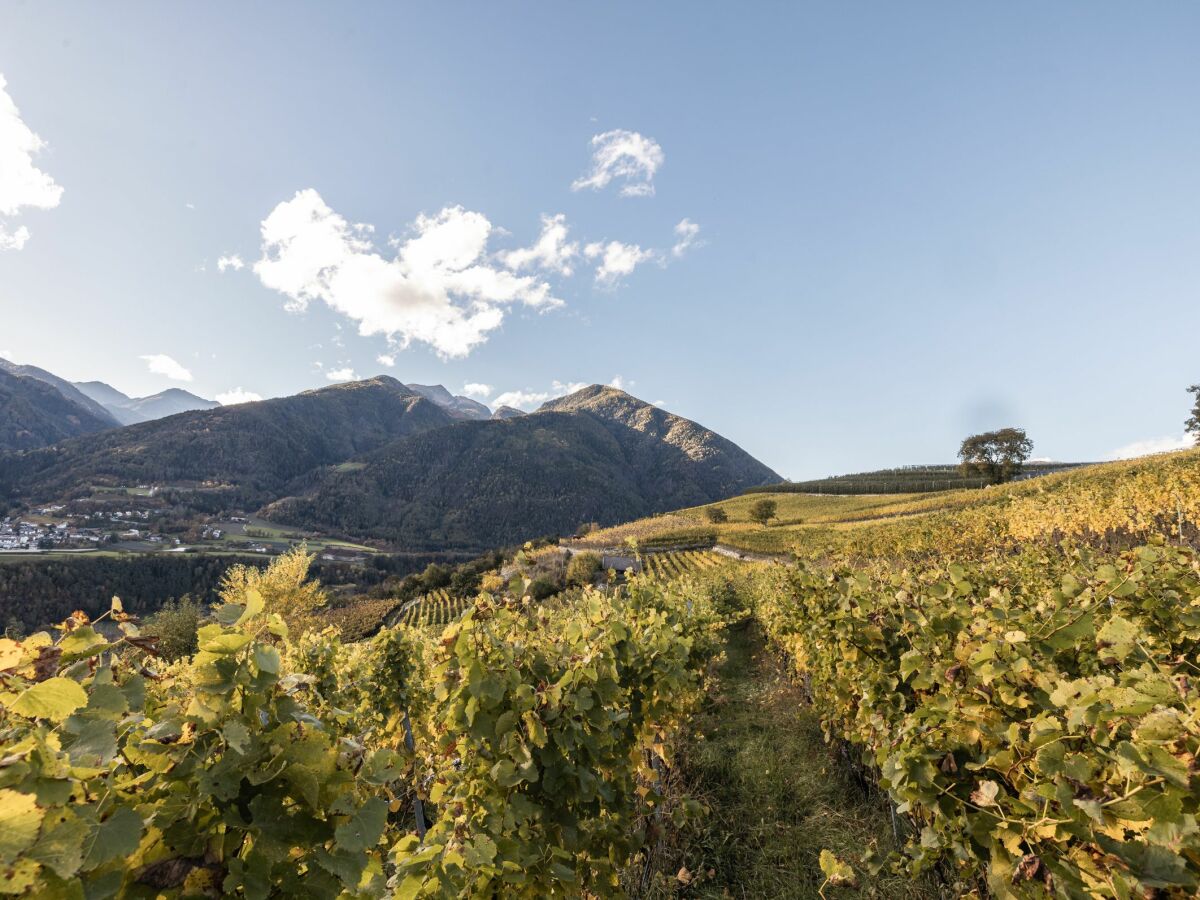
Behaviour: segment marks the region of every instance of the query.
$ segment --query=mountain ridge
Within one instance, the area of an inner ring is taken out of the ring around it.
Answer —
[[[130,397],[103,381],[75,382],[74,387],[101,405],[122,425],[136,424],[184,412],[202,409],[212,409],[222,405],[216,401],[208,400],[181,388],[172,387],[146,397]]]

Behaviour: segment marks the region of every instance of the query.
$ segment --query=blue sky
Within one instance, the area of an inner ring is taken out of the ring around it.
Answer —
[[[492,388],[487,398],[618,378],[633,393],[719,430],[790,478],[951,459],[966,431],[1023,424],[1043,457],[1097,460],[1138,441],[1179,442],[1189,402],[1183,388],[1200,379],[1195,340],[1200,331],[1200,7],[1186,3],[834,4],[335,4],[6,4],[0,11],[0,71],[21,123],[45,143],[22,157],[48,179],[0,208],[0,352],[77,380],[99,378],[135,395],[180,386],[204,395],[284,395],[351,374]],[[567,236],[525,255],[556,215]],[[596,167],[595,153],[608,147],[618,168]]]

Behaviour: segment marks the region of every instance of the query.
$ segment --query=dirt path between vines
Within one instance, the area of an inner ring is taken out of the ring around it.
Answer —
[[[674,886],[676,896],[702,898],[817,898],[824,878],[817,861],[821,850],[826,848],[854,867],[860,883],[857,887],[824,887],[828,900],[840,897],[929,898],[938,896],[933,886],[884,873],[872,878],[859,860],[868,846],[875,845],[885,852],[895,847],[890,816],[885,800],[869,797],[823,738],[816,715],[768,647],[756,622],[731,628],[719,683],[677,765],[687,794],[704,802],[711,812],[676,835],[666,866],[686,868]]]

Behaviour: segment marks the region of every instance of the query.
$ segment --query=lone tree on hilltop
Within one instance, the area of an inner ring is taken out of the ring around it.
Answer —
[[[705,514],[709,521],[714,524],[721,524],[728,521],[728,515],[724,509],[720,507],[706,507]]]
[[[1012,479],[1021,469],[1033,449],[1033,443],[1022,428],[1005,428],[1000,430],[969,436],[963,440],[958,455],[961,461],[960,468],[964,475],[975,473],[982,475],[992,484],[1003,483]]]
[[[761,525],[766,526],[769,520],[776,517],[777,509],[777,505],[776,501],[768,499],[761,499],[754,503],[750,508],[748,513],[751,520]]]
[[[1186,421],[1185,426],[1187,432],[1191,434],[1200,442],[1200,384],[1196,384],[1188,388],[1188,392],[1195,395],[1195,404],[1192,410],[1190,418]]]

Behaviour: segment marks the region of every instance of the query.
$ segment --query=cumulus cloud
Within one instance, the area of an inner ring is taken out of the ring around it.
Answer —
[[[277,206],[262,223],[262,256],[253,267],[262,284],[287,296],[286,309],[301,311],[316,299],[356,321],[360,336],[383,335],[402,349],[414,341],[426,343],[444,357],[465,357],[501,325],[509,305],[518,303],[544,310],[562,305],[544,280],[492,266],[486,250],[493,226],[485,216],[458,206],[446,208],[434,216],[419,215],[408,238],[394,241],[395,257],[387,259],[374,248],[370,226],[352,224],[326,205],[316,190],[306,189]]]
[[[193,382],[193,376],[190,371],[170,356],[165,354],[152,354],[148,355],[141,355],[140,359],[146,362],[150,373],[161,375],[169,379],[186,382]]]
[[[650,196],[654,194],[653,179],[665,158],[662,148],[656,141],[636,132],[619,129],[595,135],[591,140],[592,152],[592,165],[590,171],[576,179],[570,187],[576,191],[584,189],[602,190],[614,181],[621,183],[620,196]]]
[[[328,381],[335,382],[347,382],[360,380],[360,376],[354,371],[352,367],[345,367],[337,369],[324,371],[325,377]]]
[[[231,390],[218,394],[215,399],[222,405],[231,405],[244,403],[262,401],[262,396],[254,392],[246,390],[239,386]]]
[[[479,400],[486,400],[491,394],[493,390],[492,386],[484,383],[466,383],[463,387],[462,391],[464,395]]]
[[[217,263],[218,270],[223,273],[228,269],[232,269],[236,271],[243,269],[245,264],[239,254],[231,254],[226,256],[222,256],[218,258]]]
[[[576,392],[589,385],[585,382],[574,382],[566,383],[555,380],[549,391],[517,390],[505,392],[497,396],[493,402],[494,407],[508,406],[520,409],[531,410],[552,399]]]
[[[632,388],[634,382],[624,379],[621,375],[617,375],[609,382],[609,386],[621,390],[626,390]]]
[[[1108,458],[1114,460],[1129,459],[1149,455],[1190,449],[1196,446],[1196,438],[1188,433],[1180,437],[1168,436],[1140,440],[1119,448],[1111,453]]]
[[[644,249],[635,244],[625,244],[616,240],[605,243],[601,242],[590,243],[585,247],[584,254],[588,259],[597,260],[595,279],[597,283],[607,286],[615,285],[621,278],[632,273],[638,264],[657,259],[658,255],[654,250]]]
[[[30,237],[30,230],[24,226],[11,227],[4,219],[18,215],[23,208],[50,209],[58,206],[64,189],[55,183],[52,177],[38,169],[33,162],[34,155],[46,147],[45,142],[24,123],[16,105],[6,90],[7,82],[0,74],[0,250],[21,250]]]
[[[564,276],[569,276],[573,274],[571,262],[579,253],[579,243],[567,241],[568,229],[565,214],[558,214],[553,216],[541,215],[542,229],[536,242],[532,246],[498,254],[499,258],[508,268],[518,271],[528,268],[537,268],[556,272]]]
[[[675,227],[676,241],[670,253],[677,258],[682,257],[691,247],[702,245],[698,238],[701,226],[684,217]]]
[[[381,354],[376,357],[377,362],[386,367],[390,368],[395,366],[396,359],[394,354],[388,354]]]

